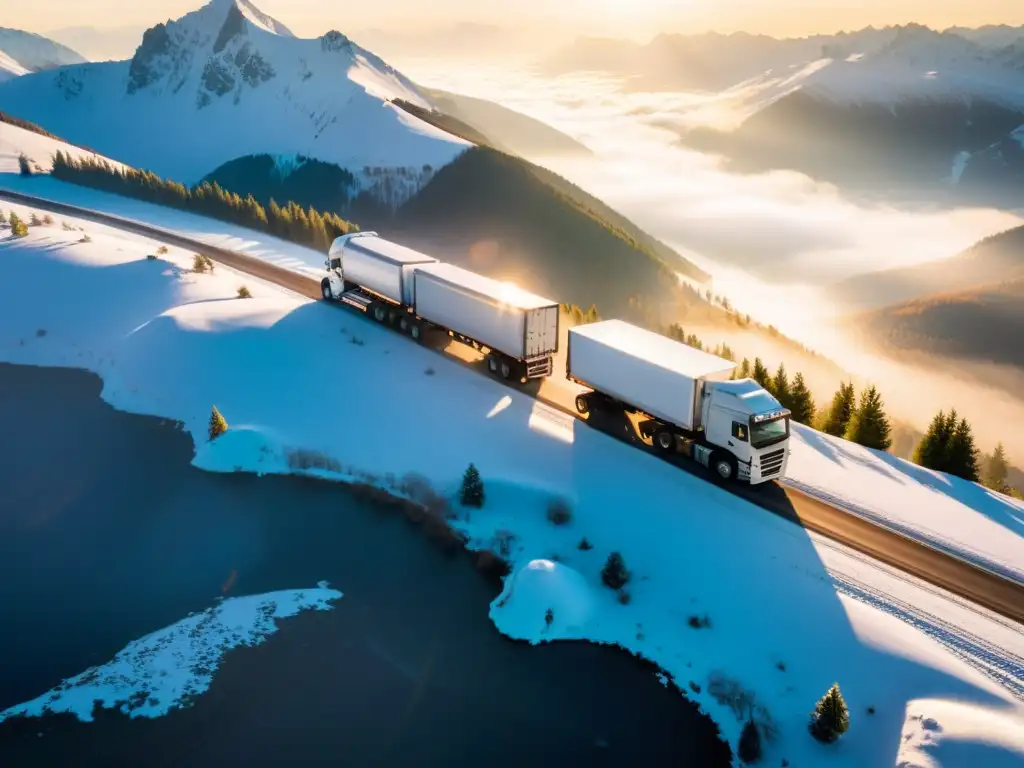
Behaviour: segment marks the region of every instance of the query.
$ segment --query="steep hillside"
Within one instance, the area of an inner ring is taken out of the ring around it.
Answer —
[[[247,0],[212,0],[207,5],[176,20],[149,28],[131,61],[79,65],[15,78],[0,84],[0,109],[37,123],[75,143],[87,145],[127,163],[192,184],[227,161],[250,154],[305,155],[358,172],[368,169],[422,170],[424,166],[439,167],[457,157],[470,144],[411,116],[390,102],[396,98],[428,106],[414,84],[377,57],[334,30],[316,39],[296,39],[284,25],[260,12]]]
[[[394,209],[362,191],[351,173],[332,165],[303,158],[285,170],[271,156],[240,158],[210,173],[208,180],[240,194],[251,193],[260,201],[293,199],[300,204],[338,213],[384,235],[443,254],[447,258],[495,276],[509,278],[566,302],[586,306],[595,303],[606,313],[635,313],[629,296],[640,297],[676,321],[694,312],[707,321],[724,317],[724,312],[705,303],[694,292],[679,287],[673,271],[703,283],[709,276],[592,196],[551,172],[517,158],[486,147],[474,147],[440,170],[404,204]]]
[[[980,288],[1024,278],[1024,225],[986,238],[953,257],[905,268],[862,274],[835,284],[829,290],[829,295],[848,309],[877,308],[937,294],[951,293],[971,288]]]
[[[1024,278],[1000,284],[922,298],[877,310],[855,317],[853,324],[864,332],[872,342],[889,352],[914,351],[937,354],[965,361],[983,361],[1024,367]]]

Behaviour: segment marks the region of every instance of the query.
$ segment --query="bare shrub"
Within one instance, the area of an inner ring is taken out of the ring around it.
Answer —
[[[627,605],[631,603],[631,593],[627,589],[623,588],[618,590],[617,594],[617,598],[618,602],[622,605]]]
[[[54,224],[54,218],[49,214],[45,214],[42,218],[42,224],[49,226]]]
[[[166,245],[163,245],[159,246],[156,252],[159,255],[166,255],[169,251],[168,247]]]
[[[244,284],[237,289],[237,297],[244,299],[252,298],[252,295],[249,289]]]
[[[547,507],[547,518],[553,525],[560,526],[568,524],[572,519],[572,510],[567,500],[561,497],[557,497],[550,500]]]
[[[149,260],[154,260],[158,259],[156,254],[149,253],[151,254],[147,254],[146,259]]]
[[[504,529],[496,531],[493,541],[497,554],[504,558],[510,557],[512,547],[518,538],[515,533]]]
[[[696,629],[707,628],[711,627],[711,621],[707,614],[702,615],[691,615],[688,620],[689,627]]]
[[[90,243],[92,240],[89,234],[87,234],[89,233],[83,234],[79,241],[81,243]]]
[[[193,259],[192,271],[201,274],[207,272],[207,266],[206,259],[201,254],[195,253]]]
[[[313,469],[325,470],[338,473],[342,472],[341,464],[334,458],[320,451],[299,448],[289,450],[286,457],[287,463],[290,469],[303,471]]]
[[[593,549],[593,546],[586,537],[583,537],[577,545],[579,550],[584,551],[588,551]]]
[[[754,692],[747,689],[738,681],[720,672],[713,672],[708,676],[707,691],[721,705],[728,706],[738,721],[751,720],[758,726],[765,740],[773,741],[778,733],[777,727],[768,709],[757,701]]]

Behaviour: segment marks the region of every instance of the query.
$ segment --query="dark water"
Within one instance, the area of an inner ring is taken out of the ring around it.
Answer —
[[[98,710],[95,723],[81,723],[70,715],[12,719],[0,724],[0,766],[123,766],[305,765],[386,766],[460,765],[727,766],[731,755],[712,722],[625,653],[578,642],[532,647],[507,640],[494,629],[486,613],[496,591],[463,554],[446,554],[402,515],[373,508],[341,485],[292,478],[210,474],[191,468],[192,440],[164,420],[118,413],[99,399],[100,380],[82,371],[0,366],[0,709],[31,699],[91,665],[106,662],[129,641],[210,606],[234,571],[231,596],[313,586],[323,578],[345,594],[330,612],[308,612],[287,620],[262,646],[229,651],[210,689],[190,707],[153,720]]]

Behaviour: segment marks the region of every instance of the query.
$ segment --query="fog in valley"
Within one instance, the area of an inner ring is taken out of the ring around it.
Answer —
[[[841,190],[789,170],[749,176],[724,172],[715,158],[684,149],[671,129],[680,125],[733,126],[757,101],[757,95],[742,91],[729,97],[666,93],[627,93],[612,79],[592,74],[550,78],[505,64],[453,66],[439,59],[398,58],[393,63],[421,84],[494,101],[545,122],[586,144],[595,153],[592,158],[538,157],[528,158],[562,175],[613,206],[713,275],[713,288],[740,311],[776,328],[842,367],[859,383],[877,383],[891,415],[922,430],[937,410],[954,407],[972,422],[984,452],[1001,439],[1015,462],[1024,464],[1024,436],[1006,426],[1024,421],[1024,399],[1009,394],[1024,377],[1019,370],[1000,366],[953,363],[935,358],[890,360],[868,351],[836,326],[845,311],[829,301],[824,287],[851,275],[950,257],[984,237],[1020,224],[1024,218],[1001,210],[976,208],[906,208],[892,204],[856,202]],[[829,399],[839,382],[834,366],[805,357],[794,361],[794,351],[739,329],[686,327],[712,346],[724,340],[742,356],[762,355],[771,369],[785,359],[789,372],[802,371],[819,402]]]

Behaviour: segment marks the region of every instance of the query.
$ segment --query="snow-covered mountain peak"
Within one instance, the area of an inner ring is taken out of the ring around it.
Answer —
[[[150,27],[130,60],[65,67],[54,73],[28,74],[0,83],[0,108],[119,160],[192,185],[228,161],[253,155],[302,156],[334,164],[358,174],[369,168],[404,174],[443,167],[464,151],[469,143],[404,112],[394,102],[400,99],[427,108],[429,101],[412,81],[338,31],[331,31],[317,38],[299,38],[246,0],[213,0],[182,17]]]

